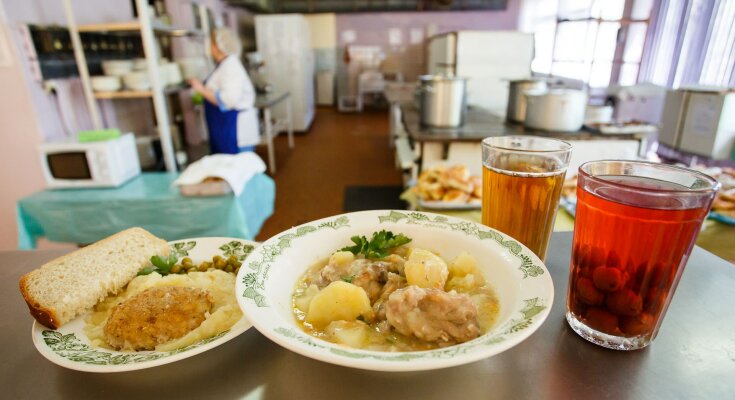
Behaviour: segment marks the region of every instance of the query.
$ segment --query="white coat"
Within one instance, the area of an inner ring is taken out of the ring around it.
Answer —
[[[237,131],[238,147],[252,146],[260,143],[260,136],[257,110],[254,106],[256,93],[244,67],[235,55],[230,55],[221,61],[207,79],[205,85],[214,92],[221,111],[238,110]]]

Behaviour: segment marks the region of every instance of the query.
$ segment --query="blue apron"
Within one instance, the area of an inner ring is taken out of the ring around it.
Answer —
[[[237,154],[243,151],[254,151],[254,146],[247,146],[242,148],[238,147],[237,127],[238,114],[243,110],[230,110],[222,111],[218,105],[212,104],[205,99],[204,104],[205,117],[209,133],[210,152],[213,154]],[[204,83],[210,78],[208,76]]]
[[[209,138],[210,152],[213,154],[219,153],[230,154],[238,154],[240,151],[237,141],[237,122],[239,111],[235,110],[221,111],[217,105],[212,104],[204,100],[205,116],[209,133]]]

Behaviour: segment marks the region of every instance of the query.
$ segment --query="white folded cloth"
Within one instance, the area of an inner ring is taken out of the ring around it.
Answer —
[[[229,154],[216,154],[207,156],[188,166],[173,183],[174,186],[188,185],[201,183],[205,179],[209,177],[215,177],[220,178],[226,181],[237,197],[241,194],[245,185],[255,174],[262,173],[266,170],[265,164],[259,156],[253,152],[244,152],[235,155]]]

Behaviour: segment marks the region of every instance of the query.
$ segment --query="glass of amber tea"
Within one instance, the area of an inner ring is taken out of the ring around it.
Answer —
[[[575,225],[566,312],[566,318],[572,329],[585,339],[604,347],[621,350],[634,350],[647,346],[656,336],[702,224],[707,215],[719,185],[714,179],[704,174],[684,168],[640,161],[618,161],[610,160],[585,163],[579,168]]]
[[[502,136],[485,138],[482,143],[483,163],[483,184],[482,223],[507,234],[520,241],[541,259],[545,259],[549,240],[553,227],[566,170],[569,163],[572,147],[569,143],[559,140],[530,136]]]

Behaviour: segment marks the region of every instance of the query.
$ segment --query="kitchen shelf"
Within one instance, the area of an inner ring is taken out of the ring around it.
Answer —
[[[122,91],[104,92],[93,92],[96,99],[124,99],[145,98],[149,98],[153,96],[153,90],[120,90]],[[178,85],[174,85],[168,86],[163,89],[164,93],[169,94],[190,88],[189,84],[180,84]]]
[[[122,99],[145,98],[152,97],[153,93],[151,90],[141,91],[125,90],[120,91],[108,92],[94,92],[95,98],[100,99]]]
[[[86,24],[80,25],[76,24],[71,0],[62,0],[64,8],[76,62],[92,121],[95,129],[102,129],[103,125],[96,99],[122,99],[151,98],[156,122],[161,128],[158,133],[166,171],[174,172],[178,169],[169,121],[171,109],[168,103],[167,95],[189,87],[184,83],[165,87],[160,78],[160,67],[156,61],[160,58],[157,40],[163,37],[184,36],[192,36],[204,43],[205,55],[210,56],[207,45],[208,40],[209,26],[207,17],[212,13],[205,4],[197,4],[195,10],[202,22],[201,29],[186,29],[163,24],[146,13],[139,13],[137,20],[107,23]],[[93,92],[91,85],[87,58],[80,37],[80,32],[115,32],[140,35],[146,60],[146,68],[151,86],[150,90],[135,91],[129,90],[110,92]],[[134,0],[135,7],[139,10],[148,10],[148,0]]]
[[[102,23],[78,25],[78,32],[139,32],[141,28],[139,21],[130,21],[126,22]],[[183,28],[157,23],[152,24],[153,31],[157,34],[162,35],[179,37],[182,36],[203,36],[204,32],[200,30]]]

